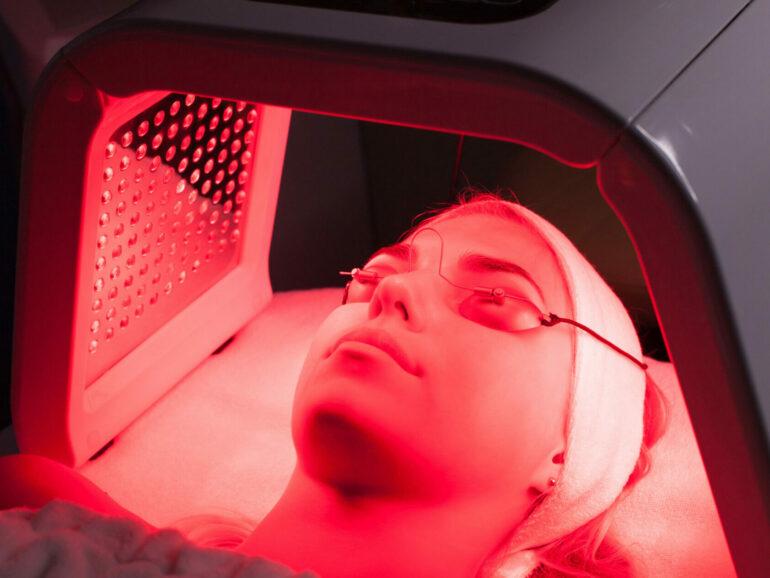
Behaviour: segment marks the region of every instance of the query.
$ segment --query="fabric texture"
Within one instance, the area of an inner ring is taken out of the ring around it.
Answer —
[[[19,578],[129,578],[151,578],[169,576],[220,578],[282,578],[315,576],[310,573],[297,574],[285,567],[260,558],[251,558],[226,550],[200,548],[185,540],[177,530],[153,531],[137,520],[106,517],[69,502],[55,500],[38,510],[19,508],[0,512],[0,576]]]

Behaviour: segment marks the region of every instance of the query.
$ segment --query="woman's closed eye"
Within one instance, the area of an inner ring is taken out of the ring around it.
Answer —
[[[526,298],[518,296],[503,288],[499,287],[495,288],[475,287],[470,294],[460,302],[457,309],[459,314],[470,321],[494,329],[509,332],[526,331],[540,326],[543,315],[535,305]]]
[[[442,276],[447,283],[447,291],[444,295],[436,297],[447,301],[448,306],[458,314],[472,322],[497,330],[515,332],[533,329],[541,325],[542,313],[530,300],[508,287],[487,287],[471,282],[467,287]],[[398,272],[393,269],[380,267],[364,267],[341,273],[352,276],[347,288],[346,303],[366,303],[370,302],[376,289],[383,279]]]
[[[395,273],[395,271],[391,270],[372,268],[364,267],[366,268],[355,268],[350,271],[345,272],[341,272],[341,274],[350,276],[346,291],[346,303],[361,303],[370,301],[376,288],[384,278]]]

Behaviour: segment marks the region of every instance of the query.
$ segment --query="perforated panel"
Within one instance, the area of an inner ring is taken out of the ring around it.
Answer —
[[[88,341],[82,345],[87,352],[86,384],[92,383],[122,357],[189,304],[236,265],[247,200],[258,106],[245,103],[192,95],[170,94],[115,129],[108,141],[92,150],[103,151],[101,189],[87,192],[99,196],[98,218],[92,229],[94,242],[92,291]]]

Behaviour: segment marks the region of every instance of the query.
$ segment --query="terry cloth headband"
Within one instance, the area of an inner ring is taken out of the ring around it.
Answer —
[[[576,328],[574,336],[574,370],[565,430],[566,442],[563,465],[556,483],[538,507],[513,531],[509,540],[484,567],[483,576],[522,578],[530,575],[538,563],[535,549],[565,536],[604,512],[619,496],[635,466],[642,444],[645,385],[645,372],[627,358],[609,349],[607,345]],[[514,205],[514,209],[544,240],[552,249],[564,275],[573,306],[573,317],[640,360],[641,349],[634,327],[622,303],[595,270],[564,235],[551,224],[524,207]]]

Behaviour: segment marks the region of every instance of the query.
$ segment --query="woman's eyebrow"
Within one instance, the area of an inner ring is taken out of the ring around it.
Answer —
[[[543,293],[540,287],[528,271],[516,264],[506,260],[475,253],[467,253],[462,255],[458,263],[460,267],[472,272],[488,272],[499,271],[514,274],[522,277],[530,283],[536,290],[541,299],[545,301]]]
[[[381,248],[369,258],[369,262],[380,255],[385,255],[393,257],[406,262],[410,261],[410,256],[414,259],[416,259],[417,253],[416,248],[409,244],[405,243],[399,243]]]

